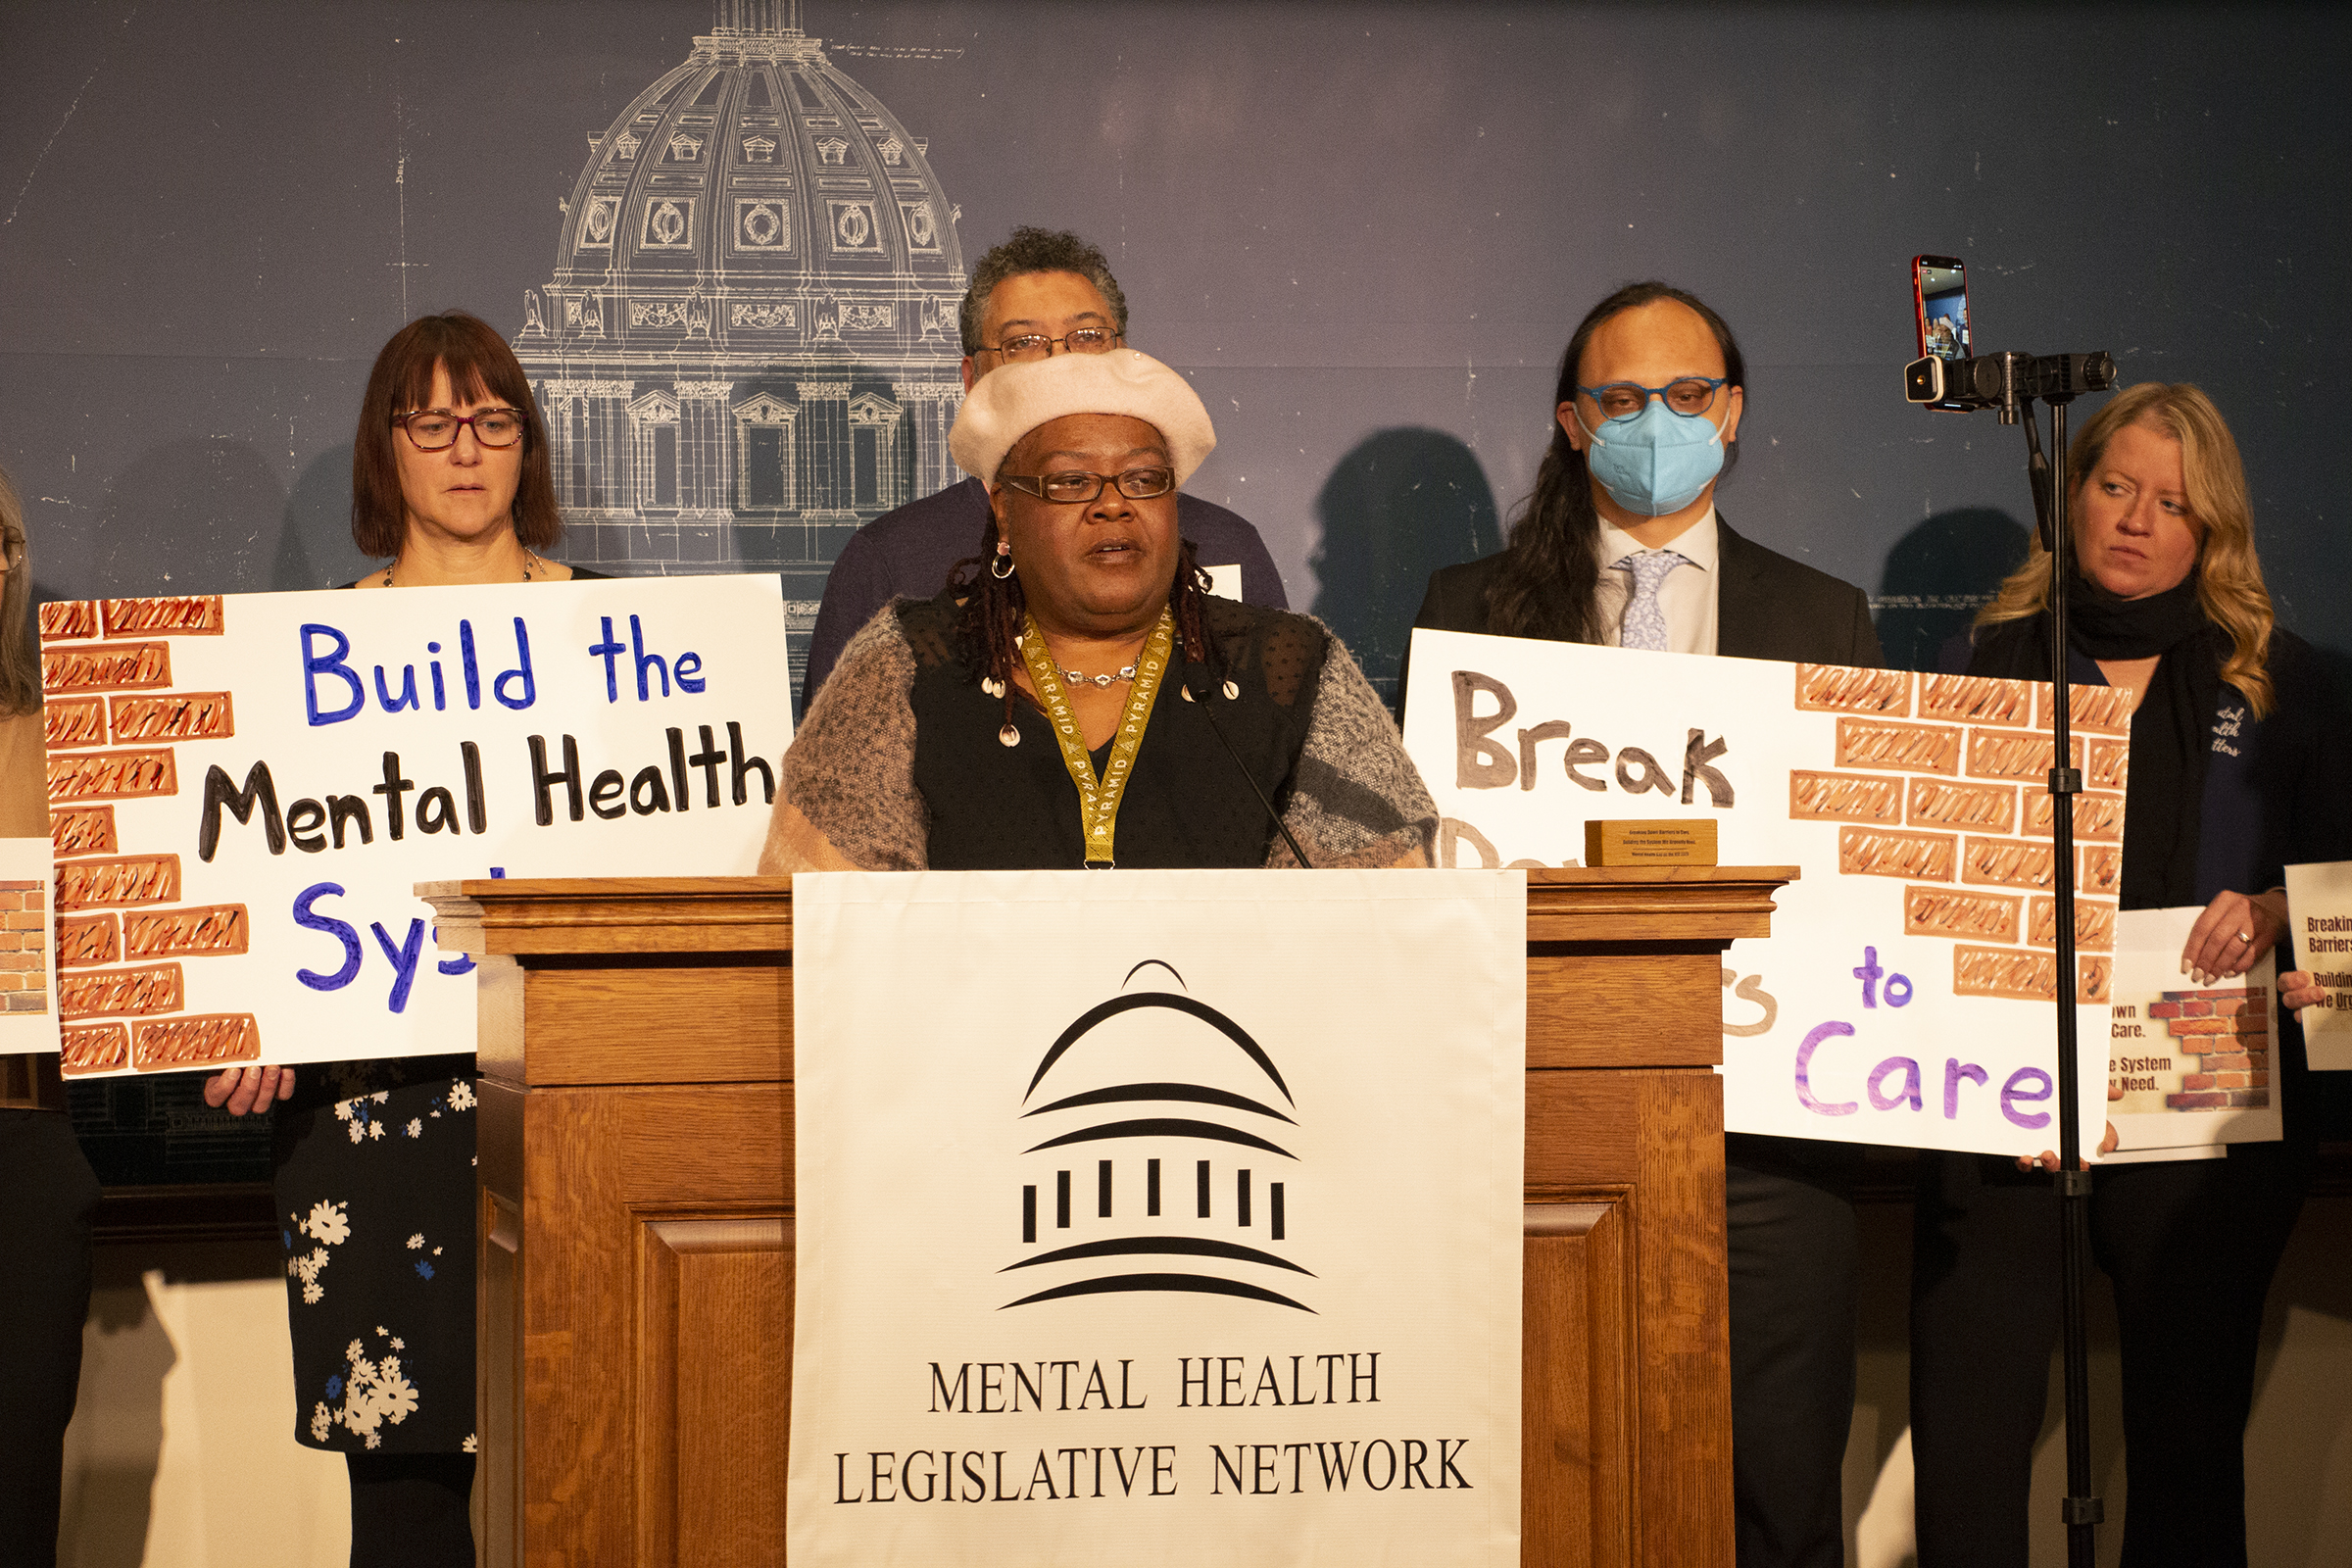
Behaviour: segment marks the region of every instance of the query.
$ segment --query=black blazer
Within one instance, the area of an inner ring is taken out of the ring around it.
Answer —
[[[1755,543],[1735,532],[1718,512],[1719,557],[1718,652],[1721,656],[1880,667],[1886,662],[1861,589]],[[1486,594],[1505,557],[1500,554],[1443,569],[1433,574],[1414,626],[1474,633],[1487,633]]]

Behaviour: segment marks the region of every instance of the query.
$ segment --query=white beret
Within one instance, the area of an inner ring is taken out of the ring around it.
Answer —
[[[1122,348],[1100,354],[1058,354],[1045,360],[1006,364],[977,380],[965,398],[950,433],[950,451],[959,467],[992,486],[1006,455],[1027,433],[1053,420],[1072,415],[1101,414],[1132,416],[1155,427],[1167,445],[1178,485],[1185,483],[1215,447],[1215,433],[1202,403],[1182,375],[1141,352]]]

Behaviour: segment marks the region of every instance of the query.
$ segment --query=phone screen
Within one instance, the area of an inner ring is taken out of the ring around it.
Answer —
[[[1917,300],[1920,353],[1951,360],[1967,359],[1973,356],[1967,302],[1964,265],[1956,258],[1922,256],[1915,259],[1915,291]]]

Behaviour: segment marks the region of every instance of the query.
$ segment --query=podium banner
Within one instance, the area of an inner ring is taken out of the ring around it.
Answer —
[[[1203,1563],[1498,1566],[1518,1563],[1525,970],[1524,878],[1516,872],[1240,871],[806,874],[795,878],[796,1308],[788,1516],[793,1563],[1163,1568]]]
[[[1441,865],[1574,865],[1587,820],[1703,818],[1716,824],[1719,864],[1799,866],[1802,876],[1779,894],[1771,938],[1736,942],[1723,957],[1725,1125],[1733,1131],[2024,1155],[2056,1146],[2054,867],[2046,778],[2052,756],[2048,687],[2028,682],[1644,652],[1547,641],[1415,630],[1404,740],[1441,810]],[[2068,981],[2077,1008],[2082,1148],[2095,1149],[2101,1134],[2130,715],[2116,689],[2075,687],[2073,754],[2089,789],[2076,805],[2078,970]]]
[[[726,576],[60,602],[39,609],[64,1068],[69,1077],[469,1051],[475,1032],[472,960],[438,955],[416,882],[472,877],[750,873],[756,867],[790,724],[780,583],[773,576]]]

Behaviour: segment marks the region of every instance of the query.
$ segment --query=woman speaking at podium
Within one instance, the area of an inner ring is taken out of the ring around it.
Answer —
[[[1190,867],[1428,865],[1437,813],[1382,704],[1339,641],[1314,619],[1207,596],[1191,545],[1178,538],[1176,493],[1215,445],[1207,414],[1184,378],[1140,352],[1120,350],[1005,365],[975,383],[950,434],[955,461],[990,487],[991,513],[976,559],[960,563],[938,598],[895,601],[854,637],[787,751],[762,870]]]
[[[287,1248],[298,1442],[345,1453],[352,1492],[352,1563],[469,1568],[475,1557],[468,1509],[474,1463],[474,1058],[467,1054],[306,1066],[299,1095],[292,1067],[230,1068],[206,1083],[206,1100],[240,1115],[282,1099],[273,1141],[273,1190]],[[517,360],[491,325],[463,312],[413,320],[381,349],[367,385],[354,446],[353,539],[363,553],[386,563],[348,587],[369,589],[483,583],[539,583],[603,575],[542,558],[561,534],[546,431]]]
[[[2078,554],[2066,679],[2134,688],[2120,901],[2122,909],[2205,906],[2180,959],[2194,979],[2244,974],[2284,935],[2283,863],[2352,858],[2344,721],[2307,643],[2276,625],[2256,554],[2245,479],[2236,446],[2217,408],[2194,386],[2146,383],[2118,394],[2085,424],[2069,452],[2077,486],[2070,509]],[[2243,1447],[2265,1295],[2301,1206],[2315,1149],[2312,1092],[2300,1032],[2282,1018],[2278,1051],[2284,1141],[2231,1145],[2227,1157],[2097,1167],[2089,1222],[2093,1254],[2114,1285],[2121,1345],[2127,1490],[2124,1565],[2245,1563]],[[1922,1568],[2027,1561],[2030,1474],[2059,1325],[2060,1230],[2049,1175],[1987,1156],[1924,1154],[1914,1262],[1911,1381],[1919,1557]],[[1978,620],[1966,673],[2049,681],[2049,557],[2037,543]]]

